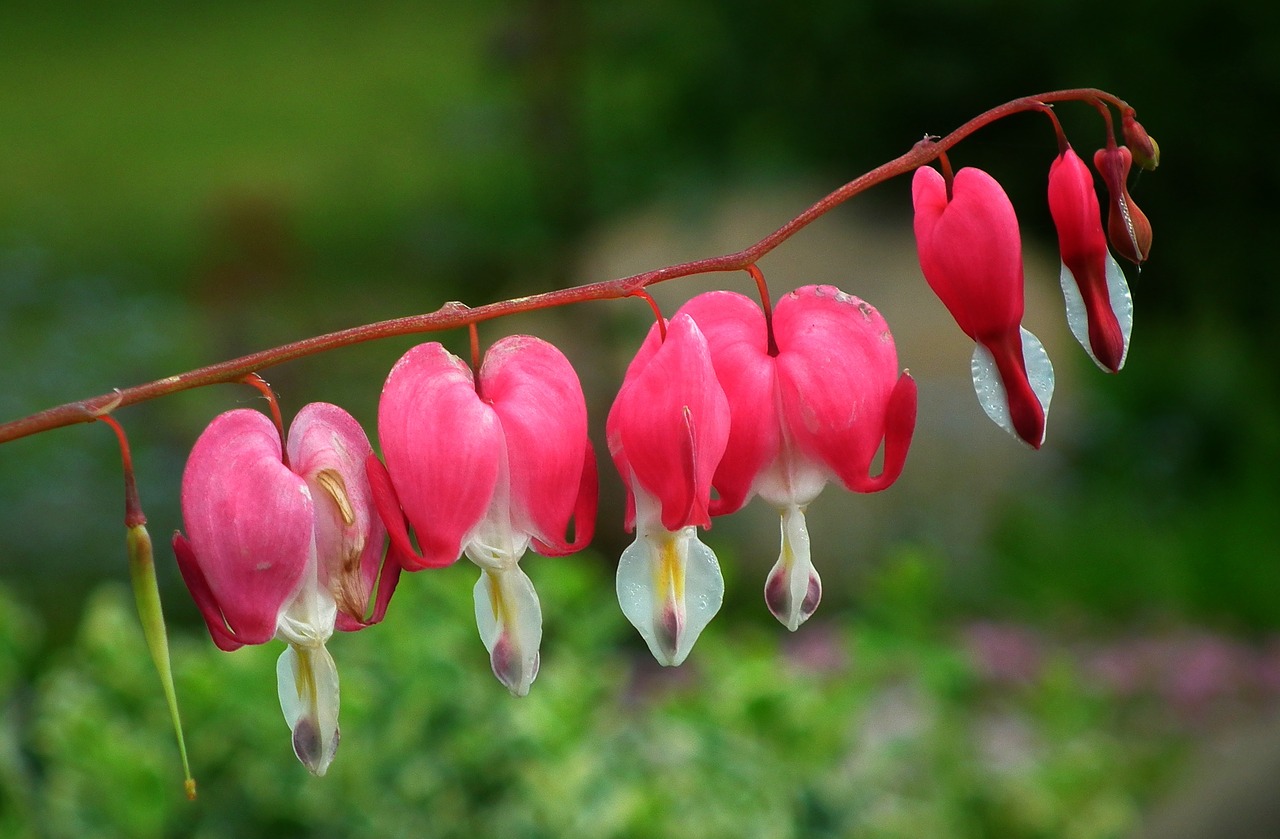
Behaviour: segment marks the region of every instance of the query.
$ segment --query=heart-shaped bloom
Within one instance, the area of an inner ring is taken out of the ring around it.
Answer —
[[[656,322],[629,366],[607,420],[607,435],[611,454],[628,490],[626,528],[635,530],[636,540],[621,554],[617,575],[617,594],[624,614],[642,635],[656,659],[665,666],[679,665],[723,602],[723,580],[715,554],[697,538],[697,526],[710,526],[709,503],[713,474],[722,457],[729,436],[729,407],[711,362],[706,340],[690,316],[678,315],[669,323],[664,340]]]
[[[288,644],[277,666],[279,696],[298,758],[316,775],[324,775],[338,745],[338,676],[325,644],[335,628],[352,631],[381,621],[400,570],[392,564],[379,576],[386,533],[372,506],[364,465],[372,449],[362,429],[348,413],[328,403],[311,403],[298,412],[289,432],[286,459],[276,427],[261,413],[245,408],[218,415],[197,440],[185,469],[182,484],[182,507],[186,536],[175,534],[173,544],[180,570],[217,646],[227,651],[277,638]]]
[[[757,493],[781,513],[781,552],[765,584],[765,601],[774,615],[793,632],[814,612],[821,597],[821,579],[812,564],[804,510],[832,479],[854,492],[873,492],[889,487],[902,471],[917,417],[915,380],[899,369],[894,342],[884,319],[872,306],[831,286],[808,286],[785,295],[774,308],[772,326],[776,355],[771,353],[766,319],[758,304],[740,294],[717,290],[693,298],[679,310],[694,319],[706,339],[716,375],[727,397],[731,419],[727,446],[712,481],[719,497],[710,503],[713,516],[735,512]],[[871,475],[872,462],[883,442],[883,465],[878,475]]]
[[[914,228],[922,274],[960,327],[977,344],[971,365],[975,390],[986,413],[998,425],[1038,449],[1044,440],[1046,417],[1053,389],[1053,369],[1039,340],[1021,325],[1024,308],[1024,283],[1020,236],[1015,212],[1005,192],[989,174],[974,168],[960,169],[949,186],[938,171],[930,167],[920,167],[913,177]]]
[[[559,349],[540,339],[521,335],[505,338],[488,349],[477,378],[466,363],[434,342],[417,346],[403,356],[388,375],[379,404],[379,435],[386,466],[372,456],[367,464],[378,507],[388,527],[393,551],[408,570],[450,565],[464,554],[482,569],[473,594],[478,626],[496,676],[514,695],[526,695],[538,671],[542,621],[538,596],[518,563],[530,545],[543,555],[564,555],[582,549],[592,538],[597,500],[596,465],[588,438],[585,400],[576,373]],[[420,553],[410,543],[405,519],[416,535]],[[566,537],[571,518],[575,532],[572,541]]]
[[[1070,330],[1097,365],[1108,372],[1118,372],[1125,362],[1133,320],[1132,298],[1122,270],[1108,249],[1092,174],[1086,164],[1069,146],[1051,164],[1048,191],[1049,208],[1057,230],[1062,261],[1061,278]]]

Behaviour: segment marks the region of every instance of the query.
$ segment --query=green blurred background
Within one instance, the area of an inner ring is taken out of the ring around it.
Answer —
[[[1027,452],[982,419],[967,383],[968,345],[926,290],[912,259],[905,178],[863,196],[786,244],[763,264],[777,283],[832,282],[881,306],[922,389],[921,431],[900,485],[871,499],[828,490],[810,515],[828,596],[817,616],[793,637],[771,620],[758,595],[775,536],[772,512],[754,505],[710,532],[730,586],[724,609],[680,671],[655,668],[613,601],[612,561],[622,547],[620,489],[608,463],[596,546],[578,558],[525,561],[548,613],[542,672],[529,698],[514,701],[491,677],[470,616],[469,567],[405,578],[386,625],[332,642],[344,683],[343,746],[329,778],[315,781],[293,759],[273,689],[275,648],[217,653],[167,558],[185,452],[213,414],[258,402],[249,390],[223,386],[122,410],[155,540],[200,801],[185,802],[163,706],[127,600],[118,454],[106,430],[78,425],[0,449],[0,836],[765,836],[1095,837],[1135,835],[1280,836],[1265,807],[1231,801],[1264,831],[1253,834],[1209,814],[1250,783],[1216,789],[1212,759],[1237,739],[1268,745],[1280,689],[1279,393],[1272,342],[1280,291],[1266,267],[1279,177],[1265,156],[1280,95],[1280,9],[1259,3],[947,2],[609,2],[68,4],[9,1],[0,18],[0,421],[323,331],[465,301],[477,304],[744,247],[837,185],[1005,99],[1061,87],[1101,86],[1129,100],[1164,151],[1161,168],[1132,187],[1156,229],[1151,262],[1130,276],[1138,309],[1132,352],[1120,377],[1098,374],[1062,328],[1044,184],[1055,146],[1044,119],[1020,116],[961,145],[952,161],[993,171],[1019,207],[1033,286],[1028,322],[1044,339],[1062,380],[1044,450]],[[482,340],[526,329],[558,342],[581,371],[597,429],[647,320],[641,304],[591,304],[484,328]],[[290,413],[315,398],[342,403],[371,429],[382,377],[413,339],[395,339],[265,371]],[[1080,105],[1058,110],[1082,155],[1102,143],[1097,115]],[[1272,779],[1280,748],[1259,747],[1247,779]],[[661,288],[666,305],[738,277]]]

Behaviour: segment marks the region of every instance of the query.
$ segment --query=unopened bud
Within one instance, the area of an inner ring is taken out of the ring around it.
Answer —
[[[1159,163],[1159,147],[1157,143],[1135,119],[1132,111],[1126,111],[1122,117],[1122,129],[1125,143],[1132,154],[1133,159],[1142,169],[1150,171],[1155,170]]]
[[[1129,148],[1112,146],[1097,151],[1094,156],[1094,163],[1107,187],[1109,198],[1109,207],[1107,227],[1109,240],[1115,252],[1132,262],[1139,265],[1148,258],[1152,241],[1152,230],[1150,222],[1133,200],[1127,188],[1127,179],[1133,158]]]

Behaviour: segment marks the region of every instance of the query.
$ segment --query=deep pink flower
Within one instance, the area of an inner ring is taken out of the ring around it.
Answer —
[[[182,482],[182,508],[187,537],[175,533],[173,544],[182,575],[203,615],[214,642],[225,651],[278,638],[288,644],[278,663],[279,696],[298,757],[315,774],[324,775],[338,745],[338,678],[325,644],[335,628],[351,631],[381,621],[400,571],[391,566],[379,577],[386,532],[374,512],[363,465],[372,450],[361,427],[343,410],[327,403],[311,403],[298,412],[289,432],[286,465],[278,432],[264,414],[243,408],[217,416],[198,439],[187,463]]]
[[[1021,326],[1024,307],[1020,235],[1015,212],[1005,192],[989,174],[971,167],[957,171],[950,189],[936,169],[921,166],[913,177],[914,228],[921,267],[925,278],[963,331],[978,344],[971,364],[976,394],[991,420],[1037,449],[1044,441],[1046,416],[1053,389],[1053,369],[1038,339]]]
[[[915,423],[917,390],[911,377],[899,369],[894,342],[885,321],[872,306],[831,286],[807,286],[783,296],[774,310],[772,323],[777,355],[770,355],[766,320],[759,306],[747,297],[727,291],[714,291],[694,297],[679,310],[694,319],[706,338],[717,378],[727,397],[731,418],[727,447],[712,480],[719,497],[710,504],[714,516],[734,512],[757,493],[782,515],[782,544],[779,559],[766,580],[765,600],[776,617],[793,631],[811,615],[821,598],[821,581],[811,561],[804,511],[831,479],[856,492],[873,492],[890,486],[902,471]],[[871,475],[872,461],[884,443],[884,463],[878,475]]]
[[[477,622],[496,676],[516,695],[525,695],[538,671],[542,616],[536,592],[517,563],[531,544],[543,555],[563,555],[582,549],[592,538],[597,499],[595,458],[588,439],[585,401],[577,375],[564,355],[551,344],[531,336],[511,336],[490,347],[476,378],[468,365],[435,342],[416,346],[402,357],[389,374],[380,400],[378,426],[386,466],[370,457],[368,467],[379,510],[388,526],[393,550],[408,570],[449,565],[465,554],[483,570],[474,591]],[[405,521],[414,528],[421,552],[412,548]],[[566,538],[571,518],[575,529],[574,539]]]
[[[720,608],[723,596],[723,581],[715,554],[697,538],[697,526],[708,527],[711,483],[729,437],[729,408],[711,362],[706,340],[690,316],[677,314],[669,323],[664,341],[656,323],[629,366],[606,423],[611,454],[627,488],[626,528],[636,530],[635,542],[622,553],[617,574],[617,592],[623,612],[644,637],[656,659],[664,665],[680,665],[705,626]]]
[[[1052,162],[1049,176],[1048,203],[1058,234],[1062,262],[1061,282],[1067,306],[1068,323],[1074,335],[1094,361],[1104,370],[1117,373],[1124,364],[1132,326],[1133,308],[1128,285],[1119,265],[1109,252],[1092,174],[1082,159],[1069,147]]]

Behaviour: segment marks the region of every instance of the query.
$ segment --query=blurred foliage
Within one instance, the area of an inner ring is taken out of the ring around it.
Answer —
[[[294,759],[273,690],[276,644],[221,654],[203,637],[175,637],[176,676],[200,796],[193,804],[182,798],[179,766],[127,590],[109,585],[91,598],[72,645],[42,665],[35,684],[11,695],[0,723],[0,834],[13,837],[225,837],[334,836],[725,837],[1114,837],[1134,824],[1143,796],[1183,747],[1180,738],[1145,715],[1126,718],[1063,662],[1047,668],[1043,678],[1012,690],[985,685],[963,654],[918,618],[819,622],[778,643],[785,633],[712,625],[686,667],[665,671],[653,664],[607,597],[609,569],[595,557],[532,564],[548,618],[542,670],[529,697],[514,700],[493,678],[472,624],[468,569],[406,578],[384,625],[330,642],[343,681],[343,744],[328,776],[312,779]],[[29,612],[6,596],[0,627],[0,675],[12,689],[15,670],[33,667]],[[938,587],[920,558],[905,557],[882,586],[907,596],[913,586]]]
[[[338,3],[74,4],[11,0],[0,19],[0,420],[354,322],[547,289],[573,278],[584,237],[625,213],[658,201],[696,218],[741,183],[841,182],[1007,98],[1059,87],[1101,86],[1127,98],[1164,150],[1161,170],[1138,177],[1133,194],[1155,224],[1153,260],[1131,278],[1139,313],[1128,367],[1117,379],[1093,375],[1086,433],[1050,440],[1038,491],[1012,486],[991,541],[970,566],[910,551],[874,559],[848,614],[831,608],[786,641],[733,578],[735,545],[720,545],[732,598],[680,672],[656,672],[615,610],[607,570],[586,558],[531,568],[549,613],[544,670],[528,699],[512,701],[488,673],[458,571],[406,582],[385,627],[335,640],[348,738],[328,779],[313,781],[293,760],[272,687],[274,649],[223,655],[179,628],[174,658],[202,800],[183,802],[166,717],[125,593],[98,583],[124,575],[117,450],[105,430],[68,429],[0,449],[0,570],[10,590],[0,614],[0,836],[456,835],[1097,837],[1122,835],[1181,747],[1142,709],[1098,693],[1066,661],[1013,691],[984,684],[959,652],[949,627],[977,613],[1057,628],[1186,620],[1260,634],[1278,629],[1275,505],[1280,501],[1280,399],[1271,326],[1280,314],[1280,285],[1266,280],[1268,231],[1276,227],[1277,169],[1256,164],[1280,89],[1280,7],[1247,0],[1149,2],[966,0],[776,3],[660,0],[643,5],[587,0]],[[156,539],[179,524],[177,489],[184,454],[211,415],[254,397],[219,387],[123,411]],[[996,127],[953,152],[955,164],[986,166],[1009,188],[1029,239],[1052,241],[1042,190],[1053,143],[1043,120],[1030,117]],[[370,428],[381,380],[408,340],[356,348],[268,372],[289,407],[320,398],[345,404]],[[907,223],[907,188],[898,182],[858,199],[884,217]],[[1058,109],[1082,154],[1103,139],[1089,108]],[[160,565],[175,626],[199,625],[171,565]],[[568,331],[598,342],[611,330],[572,311]],[[814,668],[801,649],[826,639],[840,655]],[[591,348],[579,366],[607,366]]]

